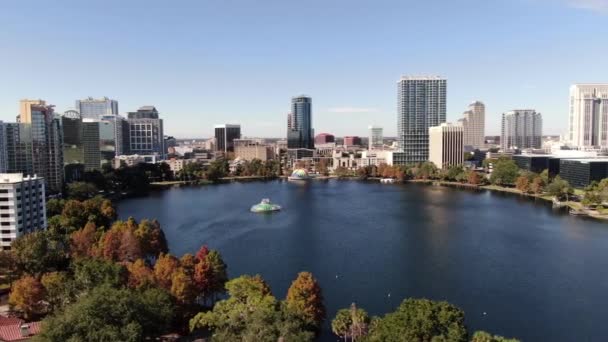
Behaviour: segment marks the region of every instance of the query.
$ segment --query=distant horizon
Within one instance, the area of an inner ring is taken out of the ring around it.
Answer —
[[[215,123],[239,122],[246,136],[286,136],[286,119],[292,97],[303,93],[313,98],[313,126],[317,132],[326,131],[339,136],[352,135],[364,136],[369,125],[383,126],[386,135],[397,135],[397,82],[403,75],[438,75],[447,79],[447,122],[456,122],[472,101],[479,100],[486,105],[486,135],[499,135],[501,113],[518,108],[531,108],[543,114],[543,132],[560,135],[567,131],[569,86],[576,84],[608,83],[608,68],[601,67],[602,57],[608,55],[608,45],[598,43],[597,37],[608,37],[608,0],[523,0],[492,2],[473,0],[462,2],[395,0],[366,1],[362,0],[309,1],[305,6],[287,1],[270,0],[261,4],[240,0],[229,2],[203,2],[188,0],[171,3],[155,0],[92,0],[84,2],[73,0],[0,1],[0,48],[3,52],[0,72],[5,89],[0,94],[0,120],[12,122],[18,113],[18,101],[23,98],[40,98],[55,106],[60,113],[73,107],[77,99],[106,96],[118,101],[121,115],[145,105],[155,105],[164,121],[166,134],[178,137],[212,136]]]

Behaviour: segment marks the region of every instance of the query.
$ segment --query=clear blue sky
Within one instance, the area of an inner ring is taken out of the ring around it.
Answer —
[[[155,105],[165,120],[165,133],[179,137],[209,137],[215,123],[240,123],[245,136],[284,136],[291,95],[312,95],[315,132],[365,135],[369,124],[384,125],[386,136],[396,133],[396,82],[402,74],[438,74],[448,78],[448,121],[456,121],[471,100],[483,100],[488,108],[486,134],[499,134],[501,112],[516,108],[535,108],[544,115],[544,134],[561,134],[567,127],[568,88],[571,83],[608,82],[608,0],[443,0],[407,1],[310,0],[306,1],[274,0],[159,1],[93,0],[54,1],[0,0],[0,120],[14,121],[20,98],[43,98],[63,112],[79,98],[108,96],[118,100],[121,113],[137,109],[141,105]]]

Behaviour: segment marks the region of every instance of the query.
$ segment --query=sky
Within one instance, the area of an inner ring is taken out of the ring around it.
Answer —
[[[383,126],[385,136],[396,135],[397,82],[401,75],[440,75],[448,79],[447,120],[456,122],[471,101],[480,100],[486,104],[486,135],[500,134],[500,113],[517,108],[533,108],[543,114],[544,134],[563,134],[567,128],[569,86],[574,83],[608,83],[608,0],[366,0],[219,0],[215,1],[95,0],[0,0],[0,120],[14,121],[21,98],[42,98],[62,112],[73,107],[75,99],[106,96],[119,101],[119,112],[125,113],[146,105],[155,105],[164,120],[165,134],[183,138],[210,137],[215,123],[241,123],[243,135],[249,137],[285,137],[287,116],[292,96],[306,94],[313,98],[313,124],[316,133],[327,132],[337,135],[366,135],[370,124]]]

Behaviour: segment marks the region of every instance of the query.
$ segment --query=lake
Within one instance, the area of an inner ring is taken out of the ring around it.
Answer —
[[[270,285],[275,296],[282,298],[299,271],[311,271],[322,286],[329,322],[337,310],[355,302],[371,314],[379,315],[394,310],[405,297],[423,297],[451,302],[464,310],[470,331],[482,329],[493,333],[529,341],[575,341],[608,340],[608,256],[608,224],[554,212],[547,203],[505,194],[414,184],[381,184],[373,182],[329,180],[303,183],[280,181],[222,184],[211,186],[174,188],[153,193],[148,197],[123,200],[118,204],[120,218],[157,218],[161,223],[173,254],[195,253],[203,243],[220,251],[227,264],[230,278],[245,274],[260,274]],[[271,214],[253,214],[248,209],[264,197],[284,207],[282,211]],[[327,324],[321,341],[336,341]]]

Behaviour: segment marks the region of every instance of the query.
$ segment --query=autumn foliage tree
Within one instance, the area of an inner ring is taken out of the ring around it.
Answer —
[[[149,267],[143,259],[139,259],[134,262],[127,265],[127,269],[129,273],[128,278],[128,286],[132,288],[140,288],[148,286],[155,284],[154,274],[153,270]]]
[[[517,178],[515,184],[516,188],[523,193],[528,193],[530,189],[530,182],[527,176],[523,175]]]
[[[479,185],[481,182],[481,178],[478,173],[472,170],[468,172],[467,179],[467,183],[473,185]]]
[[[157,283],[160,287],[168,291],[171,291],[173,273],[179,266],[179,260],[171,254],[160,254],[154,266],[154,276]]]
[[[22,313],[25,319],[31,319],[37,315],[42,314],[44,307],[42,302],[45,297],[45,291],[43,286],[39,280],[29,275],[27,275],[14,282],[9,298],[9,305],[17,311]]]
[[[326,316],[326,310],[323,303],[323,298],[321,288],[316,280],[310,272],[301,272],[293,282],[288,290],[286,299],[285,301],[287,308],[303,319],[303,321],[312,326],[319,328]]]
[[[76,258],[80,258],[93,256],[94,247],[98,239],[96,225],[92,222],[88,222],[83,229],[73,232],[70,237],[70,253],[71,257]]]

